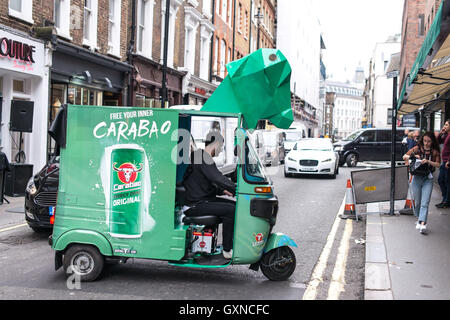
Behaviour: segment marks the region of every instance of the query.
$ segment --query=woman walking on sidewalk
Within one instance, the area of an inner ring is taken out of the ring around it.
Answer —
[[[413,154],[416,158],[421,160],[422,165],[428,166],[428,173],[421,175],[413,175],[412,183],[411,184],[413,196],[415,203],[415,214],[418,219],[416,223],[416,229],[420,230],[420,233],[425,233],[427,228],[427,224],[428,208],[433,187],[433,173],[435,169],[440,167],[441,163],[440,150],[436,137],[433,132],[426,132],[419,140],[417,146],[409,150],[402,158],[407,162]]]

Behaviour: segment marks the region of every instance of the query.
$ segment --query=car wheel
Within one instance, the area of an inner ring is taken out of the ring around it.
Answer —
[[[346,158],[346,162],[348,167],[356,167],[356,166],[358,162],[358,158],[356,154],[352,153],[353,154],[349,154]]]
[[[96,247],[88,245],[73,245],[68,249],[64,255],[63,264],[64,269],[67,276],[74,274],[79,277],[80,281],[84,282],[88,282],[95,281],[100,275],[104,267],[104,258],[103,256]]]

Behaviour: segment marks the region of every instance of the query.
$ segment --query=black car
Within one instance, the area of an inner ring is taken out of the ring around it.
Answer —
[[[367,161],[391,161],[392,129],[362,129],[354,132],[339,142],[334,143],[334,151],[339,152],[339,165],[341,166],[346,163],[349,167],[355,167],[358,162]],[[419,130],[416,128],[402,128],[397,128],[396,141],[396,153],[395,157],[396,161],[401,161],[402,157],[406,151],[402,141],[404,137],[404,131],[407,129],[411,131]]]
[[[56,205],[59,180],[59,156],[52,158],[43,168],[40,172],[33,176],[28,182],[25,194],[25,218],[29,226],[36,232],[50,231],[53,227],[52,220],[54,216],[54,212]]]

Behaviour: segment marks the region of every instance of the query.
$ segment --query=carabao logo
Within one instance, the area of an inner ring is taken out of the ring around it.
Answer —
[[[138,177],[138,173],[142,171],[143,169],[143,163],[139,164],[139,168],[133,164],[131,163],[125,163],[123,164],[119,167],[117,167],[117,163],[113,163],[113,169],[118,175],[119,180],[123,183],[126,184],[134,183]]]

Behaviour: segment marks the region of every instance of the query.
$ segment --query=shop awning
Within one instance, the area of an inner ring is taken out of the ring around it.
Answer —
[[[450,89],[450,38],[448,37],[450,29],[450,0],[443,0],[415,61],[410,73],[405,81],[399,97],[398,108],[399,114],[407,114],[415,111],[423,107],[428,110],[431,108],[435,110],[439,109],[444,102],[444,98]]]

